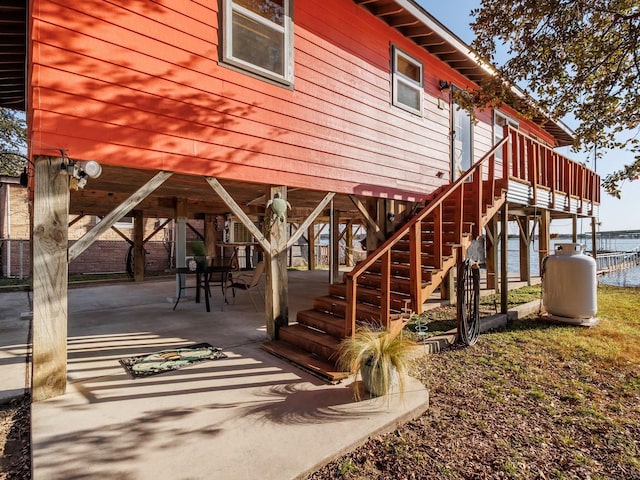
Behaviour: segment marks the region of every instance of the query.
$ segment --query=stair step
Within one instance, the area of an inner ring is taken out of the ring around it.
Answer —
[[[262,349],[276,356],[289,361],[301,368],[321,378],[333,383],[336,383],[348,377],[350,372],[342,372],[337,369],[335,363],[321,358],[309,352],[287,343],[280,340],[272,340],[261,345]]]
[[[367,271],[358,278],[358,286],[365,286],[379,289],[381,284],[381,273]],[[411,281],[409,277],[391,276],[390,281],[391,291],[396,292],[402,292],[409,293],[411,286]],[[423,278],[423,283],[426,283]]]
[[[392,249],[393,252],[397,251],[408,252],[410,251],[410,240],[401,240],[396,243]],[[422,253],[433,254],[435,249],[433,242],[423,242],[421,246]],[[442,251],[444,255],[451,255],[453,247],[453,243],[447,243],[443,241],[442,247]]]
[[[344,298],[340,298],[333,296],[324,296],[320,297],[316,297],[313,302],[314,309],[328,312],[336,316],[341,316],[346,318],[346,301]],[[379,322],[380,318],[380,309],[376,306],[357,303],[356,306],[356,320],[364,322]]]
[[[360,284],[359,283],[357,300],[373,307],[377,313],[376,322],[379,317],[380,295],[380,290],[377,286],[372,288],[368,288]],[[390,308],[393,313],[399,313],[407,305],[406,301],[409,301],[409,306],[411,306],[409,288],[404,291],[392,291],[390,297]],[[346,291],[346,286],[342,284],[340,285],[335,285],[330,288],[332,294],[337,295],[344,296]],[[364,320],[371,322],[371,317]],[[359,306],[366,306],[361,303],[360,302]],[[407,285],[409,285],[409,281],[407,279]]]
[[[279,340],[296,346],[302,349],[315,354],[321,358],[333,361],[337,360],[337,354],[340,344],[340,340],[332,336],[301,324],[294,324],[280,327],[279,332]]]
[[[391,275],[398,277],[403,277],[407,278],[410,276],[411,268],[409,264],[405,263],[391,263]],[[426,268],[423,266],[422,270],[422,274],[423,282],[431,282],[431,276],[434,270],[431,268]],[[382,262],[376,262],[370,266],[367,272],[374,273],[381,273]]]
[[[343,338],[345,333],[345,320],[344,316],[340,317],[329,313],[314,309],[298,311],[297,314],[297,322],[322,331],[337,338]]]
[[[411,256],[409,252],[397,251],[392,251],[392,261],[399,263],[410,263],[410,258]],[[421,256],[421,262],[423,266],[436,266],[436,257],[432,254],[423,253]],[[446,259],[453,255],[443,255],[443,259]]]

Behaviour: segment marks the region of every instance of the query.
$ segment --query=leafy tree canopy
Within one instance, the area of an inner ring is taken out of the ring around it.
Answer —
[[[495,80],[484,85],[481,92],[474,93],[474,102],[478,105],[495,105],[497,100],[509,102],[510,87],[499,79],[506,79],[518,85],[526,85],[526,91],[553,118],[573,117],[579,122],[574,148],[594,148],[598,151],[609,149],[628,149],[636,155],[633,163],[603,179],[603,187],[612,195],[620,197],[620,183],[625,180],[637,180],[640,176],[640,145],[638,139],[640,124],[640,0],[482,0],[480,8],[473,10],[474,21],[471,25],[476,35],[472,46],[483,60],[496,66],[498,74]],[[496,61],[496,48],[506,49],[508,61],[502,63]]]
[[[26,136],[27,130],[25,118],[20,112],[0,107],[0,175],[19,175],[25,164],[25,159],[20,152],[26,147]]]

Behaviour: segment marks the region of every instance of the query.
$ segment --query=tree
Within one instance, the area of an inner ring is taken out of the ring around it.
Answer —
[[[24,154],[20,152],[25,150],[26,144],[26,137],[27,133],[26,122],[22,113],[14,110],[0,107],[0,174],[5,175],[18,175],[22,170],[25,165]]]
[[[638,137],[640,126],[640,0],[482,0],[480,8],[473,10],[474,21],[471,26],[477,36],[472,45],[481,59],[494,65],[497,71],[496,79],[483,85],[481,91],[473,92],[476,105],[495,105],[496,100],[508,101],[513,95],[509,85],[526,85],[523,90],[554,118],[560,119],[572,115],[577,121],[575,149],[630,149],[636,157],[633,163],[603,179],[603,187],[612,195],[620,197],[620,184],[625,180],[637,180],[640,176],[640,145]],[[506,49],[508,61],[497,63],[496,48]]]

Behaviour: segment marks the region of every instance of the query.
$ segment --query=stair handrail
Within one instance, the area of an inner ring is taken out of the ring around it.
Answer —
[[[480,235],[481,228],[483,189],[482,167],[489,161],[487,184],[491,190],[489,197],[494,198],[496,153],[502,149],[502,178],[505,188],[511,178],[523,180],[532,184],[534,204],[537,200],[537,192],[539,185],[550,189],[554,204],[556,191],[580,198],[580,209],[584,208],[585,199],[590,201],[592,209],[594,203],[600,203],[600,176],[583,165],[555,151],[549,146],[535,138],[506,124],[503,128],[503,138],[455,181],[448,185],[425,206],[422,210],[399,229],[374,252],[345,274],[346,284],[346,301],[345,336],[355,333],[356,316],[357,280],[373,263],[382,259],[381,282],[381,305],[380,320],[383,326],[388,326],[390,295],[390,253],[393,246],[408,234],[412,234],[410,245],[410,280],[412,301],[419,299],[419,291],[422,282],[421,273],[421,244],[417,229],[421,221],[440,208],[440,212],[437,217],[440,224],[433,227],[442,235],[442,203],[456,192],[460,191],[461,199],[464,192],[464,186],[469,185],[474,189],[475,205],[476,209],[473,214],[475,236]],[[462,228],[458,232],[458,242],[462,242]],[[473,176],[472,182],[467,181]]]
[[[510,140],[510,136],[506,135],[497,143],[488,152],[457,179],[446,187],[442,192],[380,246],[377,250],[362,261],[352,270],[345,273],[346,285],[346,300],[347,306],[344,336],[355,334],[356,312],[356,299],[357,279],[376,261],[386,256],[381,272],[382,282],[381,289],[382,293],[381,306],[381,322],[385,327],[389,314],[389,284],[390,252],[392,247],[402,238],[415,229],[424,218],[432,213],[458,189],[462,189],[465,184],[469,184],[468,179],[476,173],[474,184],[482,185],[482,174],[481,167],[492,158],[495,163],[495,155],[501,148],[506,155],[507,151],[505,147]],[[420,274],[410,276],[411,290],[415,294],[422,282]],[[420,259],[420,252],[412,252],[410,260]],[[415,271],[421,272],[421,267],[413,266]],[[413,241],[411,245],[412,250],[417,242]],[[481,188],[477,188],[478,192],[482,197]],[[490,168],[490,172],[495,172],[495,168]],[[489,178],[492,184],[493,178]]]

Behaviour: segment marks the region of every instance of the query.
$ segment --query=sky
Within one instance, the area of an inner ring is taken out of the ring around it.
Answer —
[[[630,230],[640,230],[640,181],[623,183],[621,200],[617,199],[602,192],[599,219],[601,231]],[[480,7],[480,0],[416,0],[420,5],[456,35],[469,45],[475,36],[469,25],[472,20],[470,13],[472,9]],[[595,163],[595,169],[602,177],[633,161],[633,155],[628,151],[615,150],[606,152]],[[573,152],[568,146],[557,150],[561,153],[575,160],[585,162],[589,168],[594,169],[593,152]],[[571,233],[571,220],[553,220],[551,228],[551,232],[564,233]],[[590,221],[584,220],[578,223],[578,233],[591,231]],[[562,119],[571,129],[578,126],[570,119]]]

